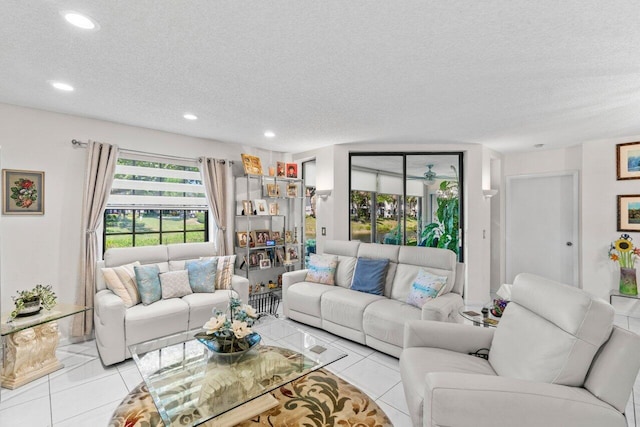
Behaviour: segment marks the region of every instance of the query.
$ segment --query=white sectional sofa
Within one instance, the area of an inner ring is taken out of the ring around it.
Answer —
[[[462,294],[464,285],[465,265],[457,262],[456,255],[450,250],[433,248],[387,245],[334,240],[325,242],[324,255],[337,255],[338,262],[335,274],[335,286],[304,281],[308,270],[299,270],[283,274],[283,313],[289,318],[319,328],[394,356],[398,358],[403,348],[404,323],[408,320],[429,320],[459,322],[458,309],[463,306]],[[358,257],[390,260],[387,271],[383,295],[374,295],[350,289],[355,266]],[[441,295],[425,304],[421,309],[406,303],[413,282],[420,268],[447,278],[447,283]]]
[[[212,293],[194,293],[178,298],[162,299],[146,306],[141,303],[128,308],[120,297],[106,287],[101,268],[120,266],[138,261],[142,264],[157,264],[161,272],[178,269],[184,269],[184,260],[197,259],[216,255],[213,243],[206,242],[127,248],[115,248],[107,250],[104,255],[104,261],[98,261],[96,272],[96,293],[94,297],[94,319],[96,343],[103,365],[111,365],[131,357],[127,346],[148,340],[200,327],[210,318],[213,306],[223,310],[227,308],[230,291],[218,290]],[[246,278],[235,275],[232,278],[231,286],[242,301],[248,302],[249,282]]]

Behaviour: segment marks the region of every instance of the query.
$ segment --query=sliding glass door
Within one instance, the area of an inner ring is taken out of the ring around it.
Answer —
[[[431,246],[451,249],[461,257],[462,236],[460,228],[462,213],[461,199],[462,177],[462,153],[359,153],[350,155],[350,236],[352,240],[387,244]]]

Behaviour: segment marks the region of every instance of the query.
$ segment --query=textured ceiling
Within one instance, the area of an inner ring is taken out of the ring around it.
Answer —
[[[585,141],[640,135],[640,5],[639,1],[547,0],[462,1],[316,0],[261,1],[163,0],[107,1],[47,0],[1,0],[0,5],[0,102],[66,113],[293,153],[328,145],[355,142],[396,143],[480,143],[499,151],[532,150],[534,143],[554,147],[571,146]],[[68,25],[59,14],[63,9],[86,13],[99,23],[100,31],[87,32]],[[48,86],[48,80],[63,80],[77,88],[73,93],[61,93]],[[181,117],[187,110],[200,118],[192,123]],[[267,128],[277,134],[272,140],[262,136]]]

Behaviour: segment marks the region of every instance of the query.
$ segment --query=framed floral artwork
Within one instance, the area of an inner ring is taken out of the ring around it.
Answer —
[[[617,180],[621,180],[640,179],[640,142],[632,142],[630,143],[616,144]]]
[[[618,231],[625,231],[636,232],[640,231],[640,194],[638,195],[617,195],[617,227]]]
[[[8,215],[44,215],[44,172],[20,170],[3,169],[2,182],[3,180],[3,201],[2,206],[3,214]]]

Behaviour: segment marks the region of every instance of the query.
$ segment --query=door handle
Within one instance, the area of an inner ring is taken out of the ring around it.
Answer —
[[[571,242],[566,242],[566,245],[569,246],[573,246],[573,243]]]

